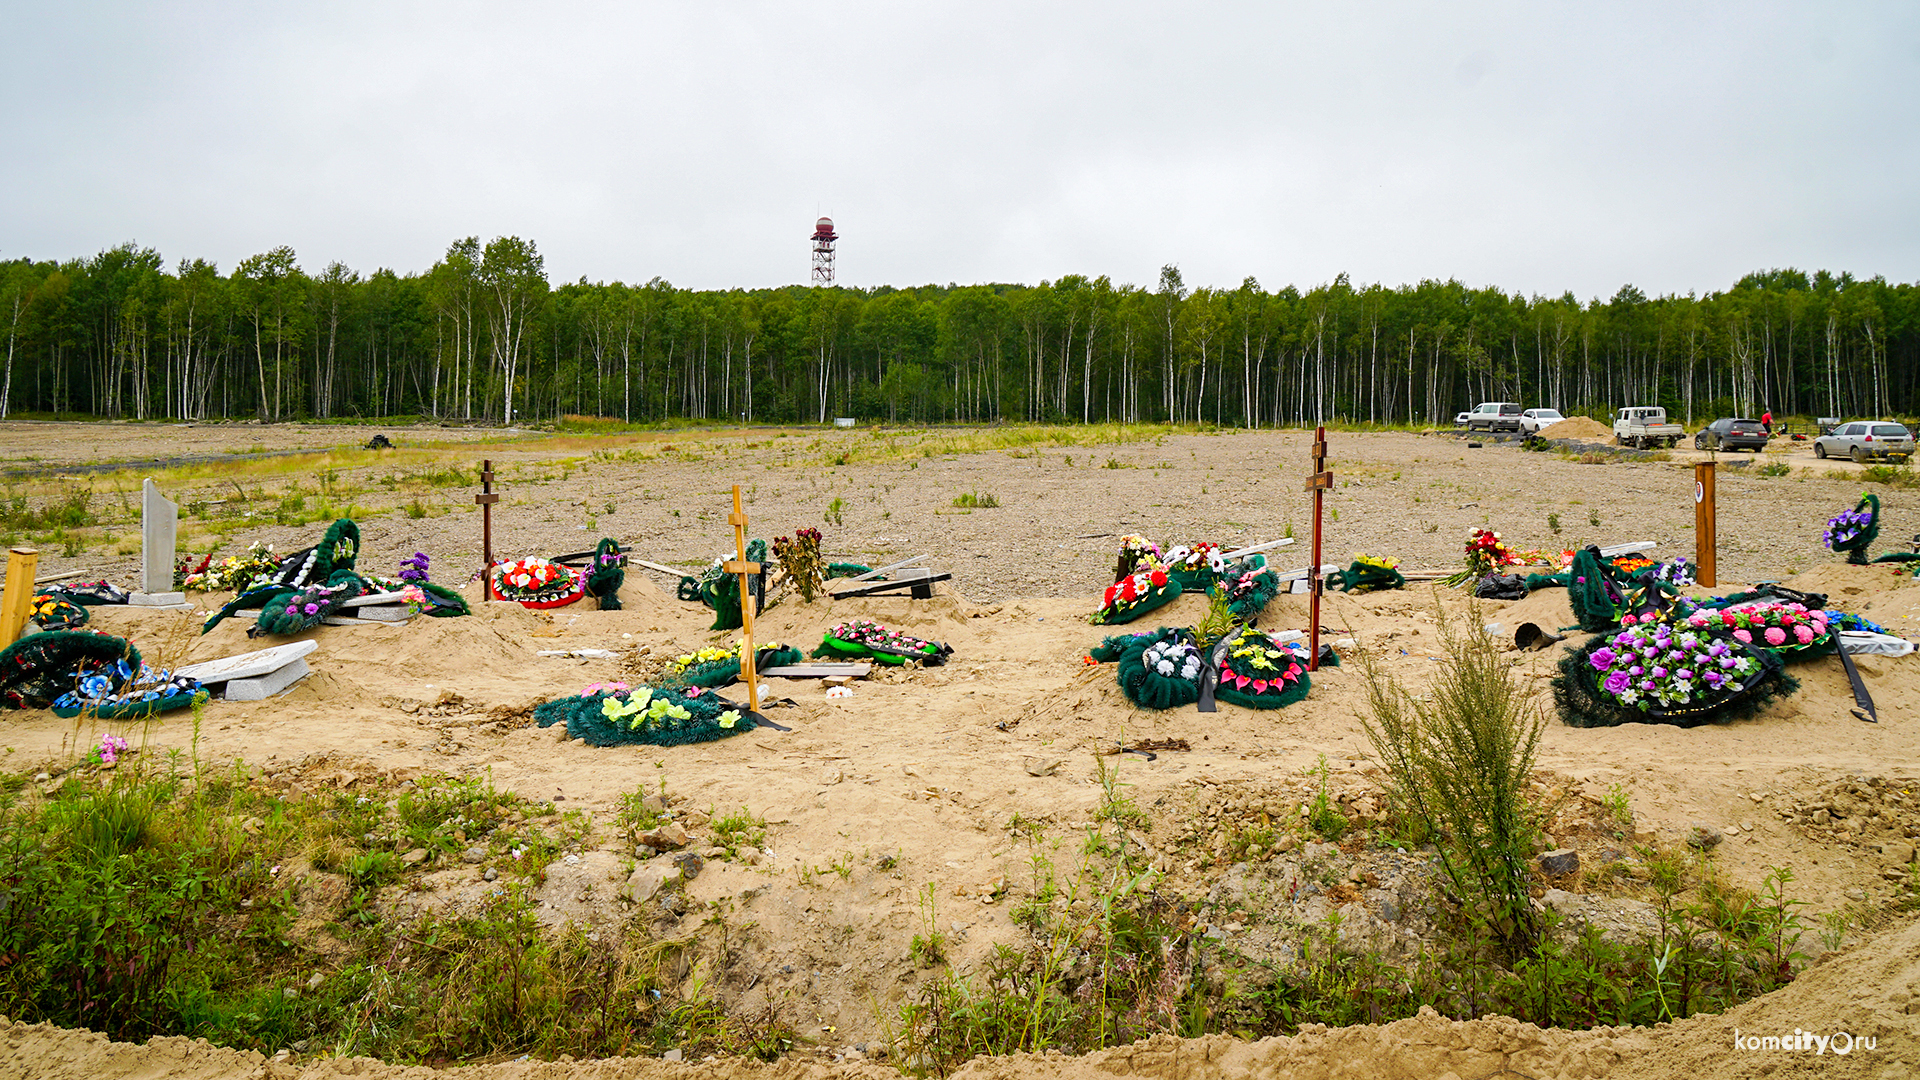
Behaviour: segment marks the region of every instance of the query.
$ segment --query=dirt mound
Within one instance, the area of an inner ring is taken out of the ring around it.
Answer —
[[[1613,433],[1611,428],[1587,417],[1572,417],[1550,426],[1539,432],[1540,437],[1547,439],[1571,439],[1589,441],[1610,439]]]
[[[1396,1023],[1329,1029],[1311,1024],[1296,1036],[1248,1042],[1221,1035],[1188,1040],[1164,1035],[1081,1057],[1047,1054],[973,1059],[953,1075],[961,1080],[1091,1080],[1112,1076],[1220,1080],[1273,1076],[1310,1080],[1355,1075],[1408,1076],[1522,1075],[1534,1078],[1815,1076],[1833,1078],[1913,1075],[1920,1055],[1920,926],[1910,923],[1810,969],[1788,987],[1719,1015],[1700,1016],[1654,1028],[1546,1029],[1500,1016],[1452,1022],[1429,1010]],[[160,1074],[204,1080],[246,1077],[324,1080],[347,1075],[377,1080],[415,1075],[415,1070],[360,1058],[272,1064],[257,1053],[214,1047],[200,1040],[157,1038],[144,1046],[115,1042],[90,1032],[14,1023],[4,1027],[0,1078],[33,1077],[56,1080]],[[519,1062],[459,1068],[465,1080],[614,1077],[642,1080],[771,1080],[801,1073],[822,1080],[875,1080],[900,1074],[886,1065],[864,1062],[762,1064],[738,1059],[683,1065],[655,1059],[608,1059],[577,1063]],[[1822,1050],[1769,1050],[1745,1040],[1797,1031],[1831,1039]]]

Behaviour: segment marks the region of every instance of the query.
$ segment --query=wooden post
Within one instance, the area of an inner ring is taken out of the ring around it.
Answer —
[[[757,712],[758,707],[753,638],[754,604],[748,580],[761,571],[761,564],[748,562],[746,556],[748,518],[743,511],[739,487],[736,483],[732,488],[733,510],[728,520],[736,532],[736,560],[724,564],[722,568],[726,573],[739,575],[739,592],[742,616],[743,638],[741,646],[741,674],[747,685],[749,709]]]
[[[5,578],[4,594],[0,596],[0,649],[10,645],[19,639],[30,611],[35,591],[34,578],[38,555],[37,549],[16,547],[10,549]]]
[[[1316,428],[1312,452],[1312,472],[1305,487],[1313,493],[1313,520],[1311,565],[1308,570],[1310,586],[1309,671],[1317,671],[1319,651],[1320,605],[1323,586],[1320,569],[1322,558],[1322,517],[1324,493],[1332,487],[1332,473],[1325,469],[1327,447],[1324,424]]]
[[[1697,463],[1695,467],[1696,491],[1696,578],[1699,585],[1709,587],[1717,586],[1716,572],[1717,537],[1716,514],[1715,464],[1709,461]]]
[[[484,460],[481,474],[482,492],[474,497],[474,501],[481,506],[483,513],[483,564],[482,575],[484,580],[489,574],[494,563],[491,547],[491,506],[499,501],[500,495],[492,491],[491,485],[494,477],[490,460]],[[487,583],[490,597],[491,585]]]

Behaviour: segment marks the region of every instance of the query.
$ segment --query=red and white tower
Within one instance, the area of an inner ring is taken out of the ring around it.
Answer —
[[[834,282],[835,243],[837,239],[832,220],[827,217],[820,217],[816,223],[816,229],[812,237],[812,284],[816,286],[832,286]]]

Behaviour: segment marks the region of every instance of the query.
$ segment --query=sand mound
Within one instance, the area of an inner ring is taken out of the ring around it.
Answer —
[[[1544,439],[1572,439],[1590,441],[1598,439],[1609,439],[1613,435],[1611,428],[1587,417],[1571,417],[1544,429],[1538,434]]]

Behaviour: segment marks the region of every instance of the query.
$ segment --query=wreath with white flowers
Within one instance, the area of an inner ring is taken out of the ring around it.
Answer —
[[[1124,643],[1117,660],[1117,677],[1120,688],[1129,701],[1143,708],[1162,710],[1194,703],[1199,699],[1202,676],[1208,664],[1195,643],[1190,630],[1183,628],[1161,628],[1152,632],[1133,636]]]
[[[517,602],[528,608],[543,609],[565,606],[581,599],[584,594],[581,571],[540,557],[530,557],[494,565],[489,571],[487,577],[489,593],[494,599]]]

